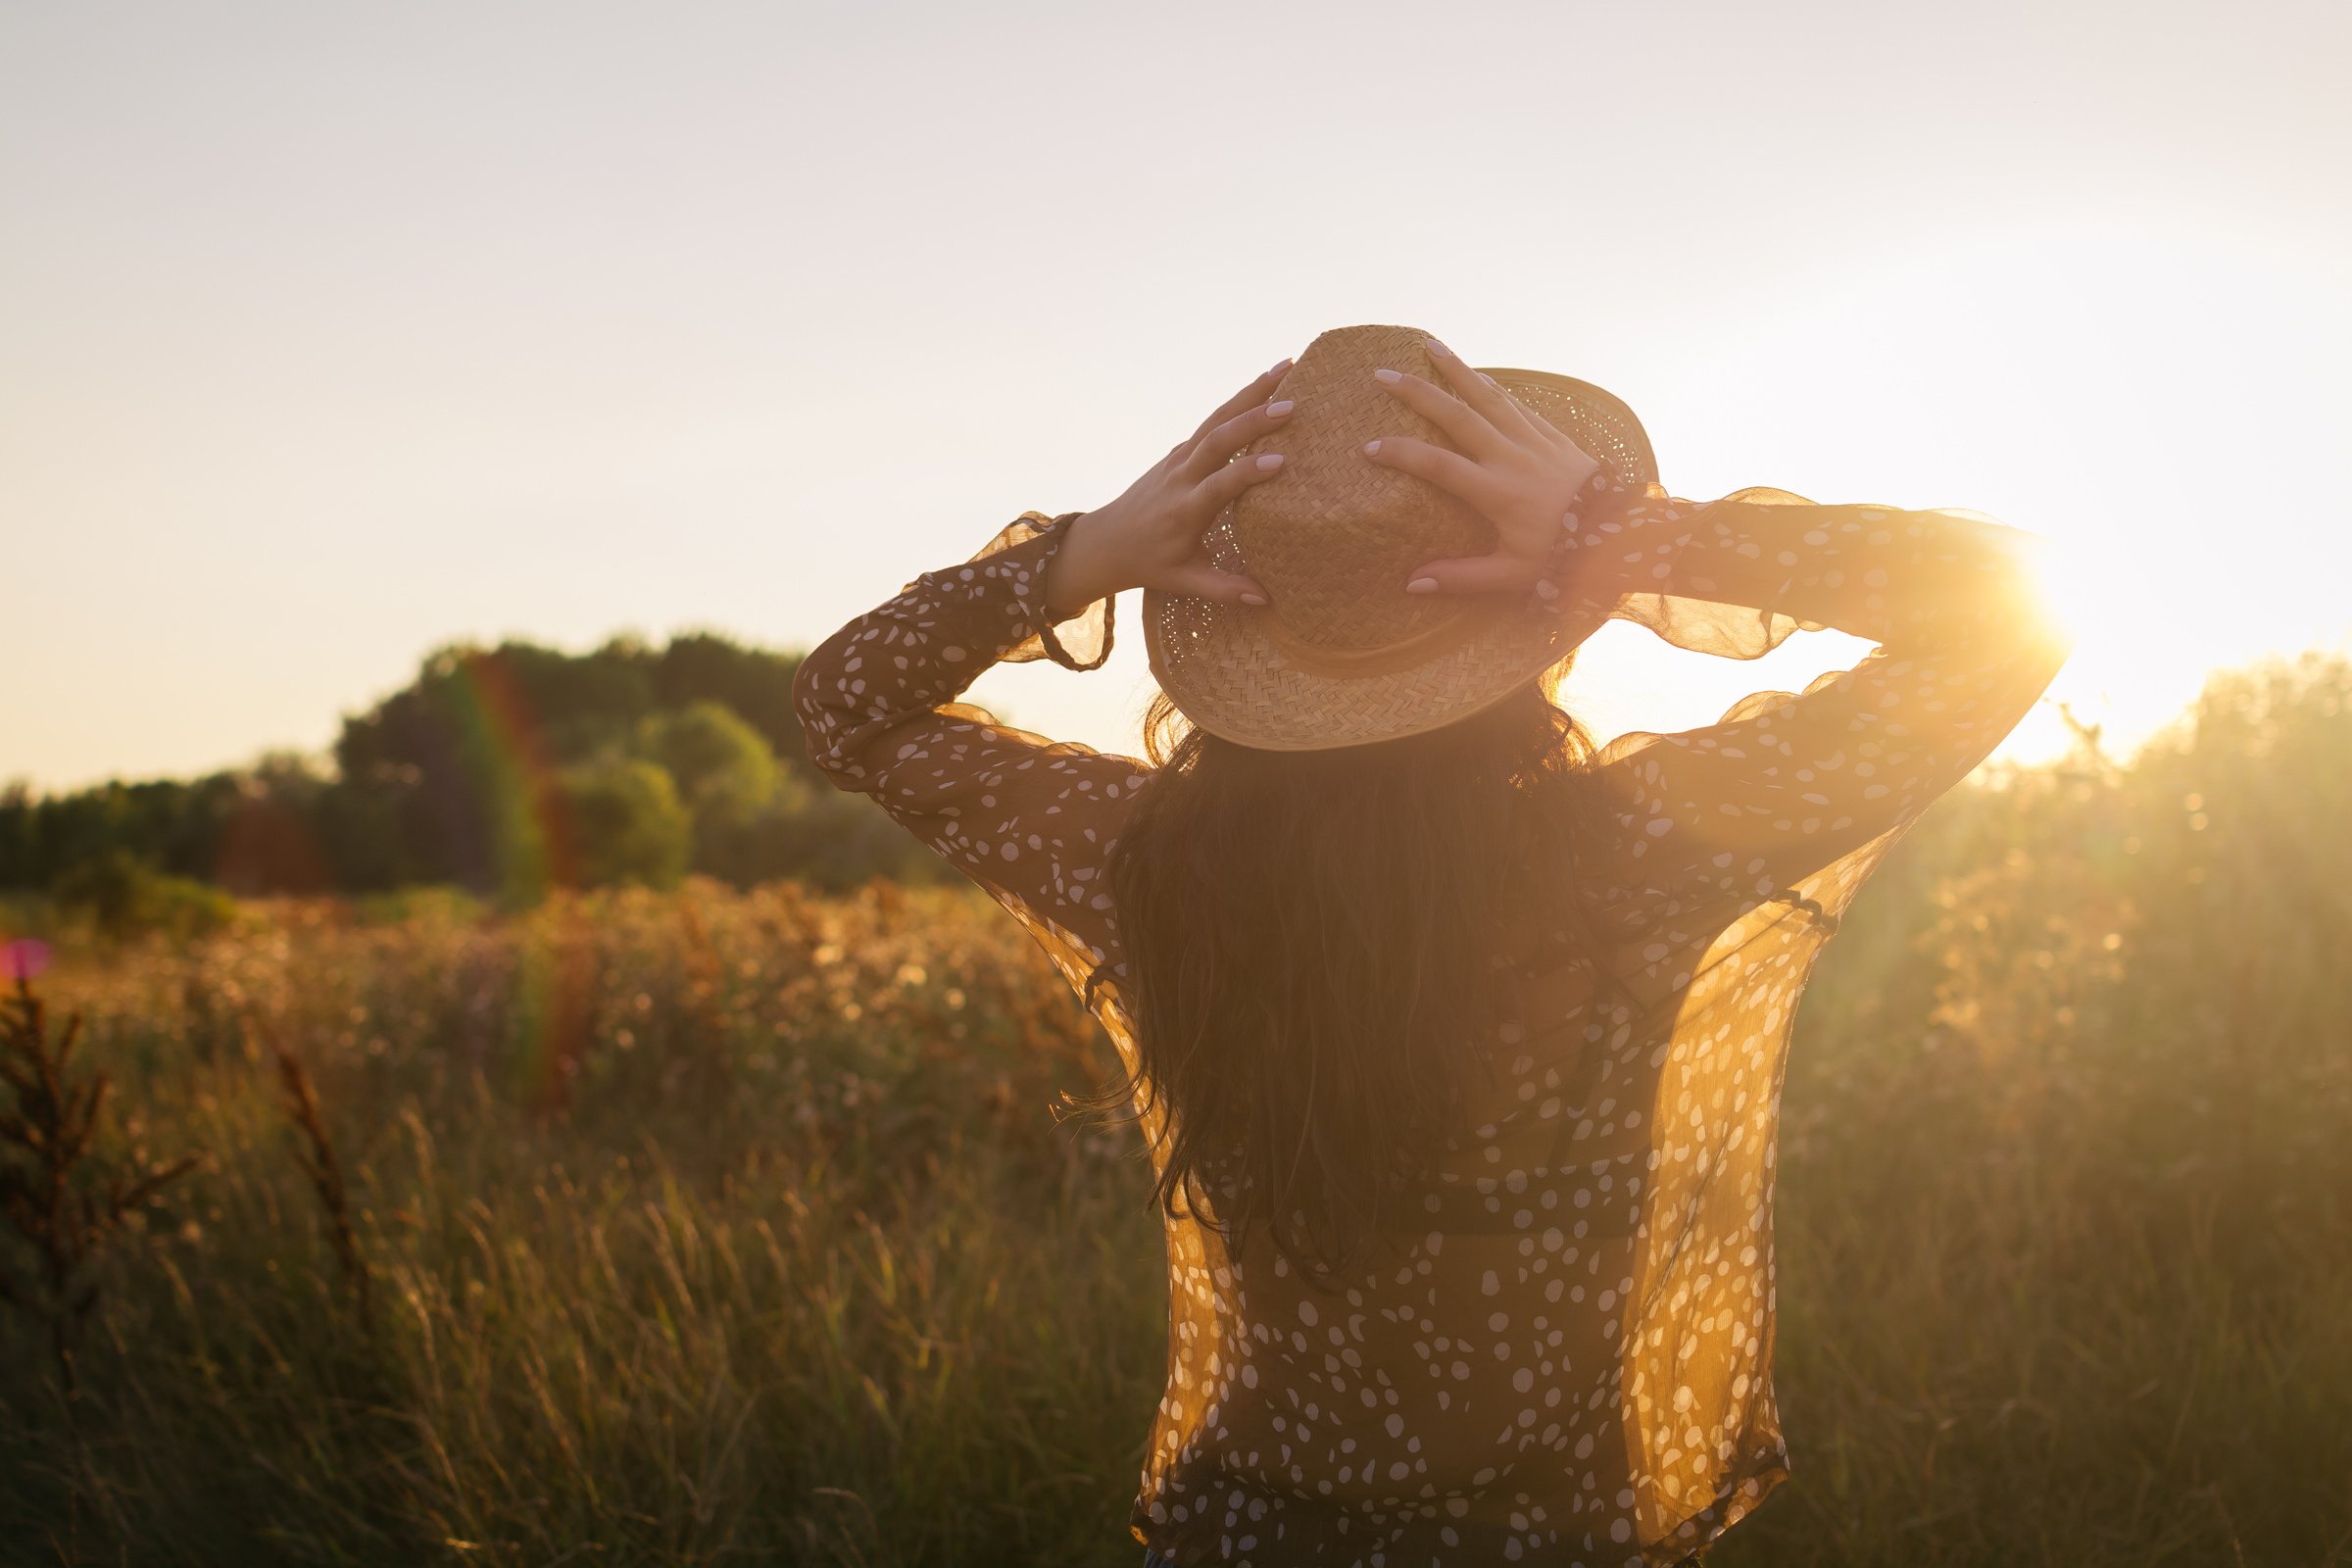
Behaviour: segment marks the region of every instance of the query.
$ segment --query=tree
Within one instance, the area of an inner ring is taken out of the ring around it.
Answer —
[[[723,827],[749,820],[770,805],[781,787],[782,773],[765,737],[727,707],[706,698],[679,710],[653,713],[639,726],[639,750],[669,772],[700,826]]]
[[[543,813],[542,801],[563,768],[625,747],[636,725],[655,705],[643,648],[617,641],[586,657],[512,640],[489,650],[459,644],[428,656],[416,681],[362,714],[347,718],[335,749],[342,780],[398,796],[406,877],[455,882],[480,890],[511,889],[544,848],[531,842]]]
[[[809,760],[792,693],[802,656],[745,646],[715,633],[695,632],[674,637],[652,663],[651,675],[657,700],[664,709],[682,709],[705,700],[722,704],[760,734],[777,760],[793,771],[814,781],[817,771]]]
[[[155,875],[212,882],[239,893],[377,892],[420,884],[455,884],[511,901],[533,899],[549,885],[671,880],[687,865],[740,885],[794,875],[833,887],[885,875],[930,880],[939,865],[869,801],[837,793],[810,763],[792,700],[800,655],[763,650],[702,631],[655,647],[621,636],[583,656],[525,642],[441,647],[423,661],[413,682],[344,719],[329,771],[290,755],[189,781],[116,782],[49,798],[20,786],[0,793],[0,887],[49,889],[85,867],[83,892],[113,900],[126,884],[121,856]]]
[[[554,795],[556,806],[545,828],[551,841],[548,870],[557,882],[587,887],[635,883],[663,888],[674,886],[689,867],[693,842],[693,822],[667,771],[644,759],[617,757],[568,767],[560,776]]]

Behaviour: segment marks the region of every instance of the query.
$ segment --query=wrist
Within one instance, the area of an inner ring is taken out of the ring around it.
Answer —
[[[1548,602],[1587,598],[1605,590],[1606,564],[1610,553],[1603,548],[1623,527],[1618,517],[1631,491],[1604,466],[1595,464],[1562,514],[1541,566],[1540,596]]]
[[[1051,621],[1071,618],[1096,601],[1111,597],[1129,584],[1118,581],[1102,518],[1096,513],[1077,514],[1062,525],[1059,541],[1047,564],[1042,585],[1042,605]]]

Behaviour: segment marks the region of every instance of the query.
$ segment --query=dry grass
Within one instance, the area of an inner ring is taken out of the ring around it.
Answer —
[[[135,1148],[126,1163],[94,1156],[92,1145],[103,1125],[109,1077],[103,1069],[76,1082],[70,1063],[82,1020],[74,1016],[53,1042],[44,1003],[20,976],[15,995],[0,1002],[0,1080],[10,1092],[10,1105],[0,1113],[0,1212],[26,1265],[21,1272],[0,1272],[0,1303],[30,1319],[42,1331],[70,1423],[79,1417],[76,1358],[82,1332],[102,1297],[102,1268],[110,1242],[142,1219],[147,1206],[165,1188],[198,1166],[194,1153],[167,1162],[151,1162]]]
[[[285,906],[216,941],[66,965],[55,981],[160,1148],[210,1150],[213,1168],[175,1186],[89,1321],[79,1449],[67,1439],[35,1326],[12,1317],[0,1384],[0,1512],[12,1560],[239,1563],[1136,1563],[1123,1524],[1165,1357],[1163,1266],[1137,1146],[1052,1120],[1053,1096],[1105,1071],[1104,1047],[1043,961],[987,903],[959,892],[876,889],[843,900],[702,887],[562,902],[507,920],[429,903],[381,924],[321,906]],[[2217,690],[2196,731],[2122,769],[2092,755],[1947,801],[1900,851],[1833,945],[1802,1019],[1784,1102],[1780,1361],[1796,1480],[1714,1554],[1715,1565],[2352,1562],[2352,840],[2333,800],[2352,763],[2352,671],[2317,662]],[[368,1279],[374,1324],[348,1307]]]
[[[283,1092],[286,1116],[303,1143],[295,1157],[318,1201],[338,1264],[364,1324],[373,1327],[372,1272],[357,1240],[347,1189],[334,1141],[325,1127],[315,1087],[299,1056],[268,1033],[268,1027],[248,1013],[248,1026],[268,1042]]]

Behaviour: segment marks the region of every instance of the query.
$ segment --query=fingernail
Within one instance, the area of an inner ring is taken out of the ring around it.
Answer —
[[[1428,338],[1424,340],[1424,347],[1435,356],[1442,357],[1451,357],[1451,351],[1442,342],[1434,338]]]
[[[1238,596],[1245,605],[1255,607],[1263,607],[1268,602],[1261,596],[1250,592],[1245,591]]]
[[[1376,439],[1366,443],[1363,449],[1367,455],[1377,455],[1381,446],[1381,441]]]
[[[1400,372],[1395,369],[1386,368],[1376,369],[1373,373],[1376,379],[1386,384],[1395,384],[1401,380]]]
[[[1256,457],[1255,464],[1260,470],[1271,470],[1279,467],[1284,461],[1284,456],[1280,454],[1264,454]]]
[[[1275,363],[1266,373],[1270,375],[1280,373],[1287,369],[1293,363],[1292,358],[1287,357]]]
[[[1295,405],[1294,400],[1285,399],[1270,403],[1267,407],[1267,411],[1270,416],[1277,417],[1286,416],[1291,413]]]
[[[1440,585],[1434,577],[1422,576],[1407,583],[1405,591],[1414,594],[1426,594],[1436,592]]]

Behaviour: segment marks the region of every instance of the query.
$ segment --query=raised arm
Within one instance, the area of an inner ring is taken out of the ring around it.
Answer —
[[[807,656],[796,678],[795,701],[812,758],[837,787],[869,795],[909,830],[992,893],[1037,933],[1068,974],[1106,958],[1116,942],[1102,883],[1102,857],[1143,775],[1142,762],[1020,731],[956,699],[995,662],[1050,658],[1071,669],[1096,669],[1110,652],[1115,595],[1129,586],[1166,586],[1233,601],[1259,591],[1251,580],[1214,571],[1200,541],[1229,495],[1274,470],[1229,465],[1231,454],[1281,420],[1262,401],[1288,362],[1246,387],[1110,506],[1089,514],[1023,514],[968,561],[926,572],[895,597],[846,624]]]
[[[1807,881],[1864,845],[1903,827],[1984,758],[2036,701],[2067,655],[2068,637],[2044,601],[2034,537],[1962,513],[1811,503],[1765,490],[1701,505],[1653,494],[1607,509],[1578,536],[1570,592],[1603,599],[1631,595],[1630,609],[1677,640],[1742,654],[1760,652],[1797,625],[1835,627],[1879,645],[1852,668],[1823,677],[1801,695],[1751,698],[1717,724],[1676,734],[1624,736],[1604,753],[1594,774],[1619,815],[1624,874],[1661,919],[1729,901],[1736,908],[1797,893],[1834,918],[1860,878],[1810,888]],[[1699,635],[1674,623],[1716,612]]]
[[[983,709],[956,701],[993,663],[1048,657],[1073,670],[1098,668],[1112,645],[1112,601],[1087,605],[1058,629],[1043,609],[1042,581],[1073,519],[1029,513],[1004,529],[969,561],[922,574],[896,596],[840,628],[805,658],[795,680],[795,702],[812,759],[838,788],[869,795],[902,824],[1033,926],[1050,921],[1100,960],[1107,938],[1094,890],[1100,845],[1113,834],[1123,795],[1138,780],[1141,763],[1006,727]]]
[[[1615,854],[1594,870],[1613,883],[1615,914],[1642,945],[1669,956],[1763,901],[1786,901],[1832,919],[1876,858],[1855,852],[1897,831],[1985,756],[2035,701],[2065,657],[2069,639],[2042,600],[2032,536],[1961,513],[1812,504],[1783,492],[1752,489],[1707,505],[1626,489],[1541,416],[1433,343],[1432,358],[1452,388],[1382,371],[1396,396],[1439,425],[1454,448],[1385,437],[1370,455],[1460,495],[1497,527],[1492,555],[1427,564],[1401,592],[1530,592],[1642,621],[1683,646],[1752,658],[1800,626],[1834,626],[1881,645],[1853,668],[1819,681],[1801,697],[1751,697],[1719,724],[1679,734],[1628,736],[1606,751],[1592,776],[1621,828]]]

